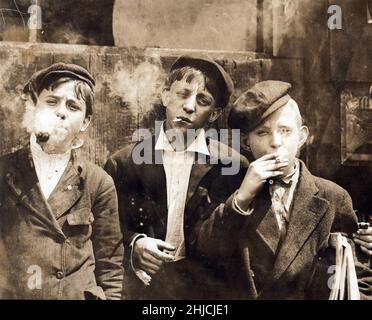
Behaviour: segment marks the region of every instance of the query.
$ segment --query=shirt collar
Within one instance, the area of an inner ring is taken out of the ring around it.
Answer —
[[[279,180],[276,180],[276,184],[277,184],[281,185],[285,187],[289,187],[292,185],[296,185],[298,181],[299,177],[300,167],[299,162],[296,158],[294,164],[294,169],[287,175]]]
[[[202,128],[201,130],[200,128],[198,134],[194,140],[188,147],[186,150],[187,151],[191,152],[204,154],[209,156],[210,155],[208,147],[206,141],[205,130]],[[169,142],[164,130],[164,124],[162,124],[160,130],[158,138],[155,146],[155,150],[175,151]]]
[[[281,179],[283,182],[287,184],[292,183],[297,183],[297,182],[299,178],[299,174],[300,168],[299,162],[296,158],[294,162],[294,167],[293,171],[286,176]]]

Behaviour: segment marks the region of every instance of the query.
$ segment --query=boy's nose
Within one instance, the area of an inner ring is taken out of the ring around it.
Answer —
[[[271,145],[272,147],[277,148],[281,146],[282,144],[282,137],[279,132],[275,132],[272,134]]]
[[[56,113],[57,117],[61,118],[63,120],[66,118],[67,108],[66,104],[63,102],[61,102],[58,106],[57,111],[56,109]]]
[[[183,108],[187,113],[191,113],[195,111],[195,107],[196,101],[194,97],[190,97],[190,98],[186,100],[183,106]]]

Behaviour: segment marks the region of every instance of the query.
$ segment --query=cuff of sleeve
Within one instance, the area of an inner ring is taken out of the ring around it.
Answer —
[[[251,215],[254,209],[250,207],[249,207],[247,211],[243,210],[238,204],[236,197],[238,193],[238,189],[234,194],[232,203],[232,207],[235,211],[241,215],[246,216],[247,216]]]
[[[129,245],[130,249],[130,261],[131,267],[136,276],[146,285],[149,285],[151,280],[152,279],[150,275],[149,275],[144,271],[135,267],[133,263],[133,257],[134,245],[137,240],[141,238],[147,237],[147,235],[145,234],[137,234],[132,240]]]

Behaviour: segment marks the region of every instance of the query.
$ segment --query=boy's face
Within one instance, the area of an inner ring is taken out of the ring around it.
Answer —
[[[61,84],[53,90],[44,89],[39,96],[35,106],[34,129],[34,133],[41,132],[49,134],[49,138],[43,147],[44,151],[51,153],[60,153],[65,152],[70,148],[73,141],[80,131],[84,131],[89,126],[90,118],[85,118],[86,110],[86,105],[84,100],[77,98],[75,91],[75,81],[69,81]]]
[[[207,124],[215,121],[221,113],[221,109],[216,107],[215,99],[205,86],[205,82],[203,77],[196,77],[189,83],[184,79],[173,82],[169,90],[164,90],[162,94],[162,100],[163,104],[166,108],[166,129],[176,129],[185,135],[188,129],[196,129],[204,128]]]
[[[250,147],[254,158],[257,159],[267,154],[280,153],[285,149],[286,156],[289,161],[288,168],[292,168],[297,154],[302,145],[305,143],[308,136],[308,130],[306,126],[301,126],[300,113],[292,105],[287,105],[279,109],[269,116],[257,127],[251,131],[248,135],[247,143]]]

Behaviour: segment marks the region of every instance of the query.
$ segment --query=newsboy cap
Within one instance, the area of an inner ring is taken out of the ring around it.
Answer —
[[[243,132],[249,132],[255,128],[267,117],[280,108],[286,105],[291,98],[288,93],[291,88],[291,84],[286,82],[271,80],[256,83],[253,87],[244,92],[234,103],[230,112],[228,122],[230,127],[234,129],[239,129]]]
[[[219,63],[208,57],[203,55],[182,55],[175,61],[171,67],[170,71],[181,68],[187,66],[192,67],[204,73],[210,77],[212,76],[216,82],[219,90],[219,98],[217,102],[217,106],[223,108],[227,106],[229,102],[230,97],[234,89],[234,85],[232,80],[230,76]]]
[[[78,65],[74,64],[68,64],[60,62],[54,64],[35,73],[33,75],[26,84],[23,91],[26,93],[31,92],[40,93],[40,90],[45,82],[47,78],[53,75],[57,75],[60,77],[70,77],[74,79],[80,80],[88,84],[94,92],[95,81],[92,75],[84,68]]]

